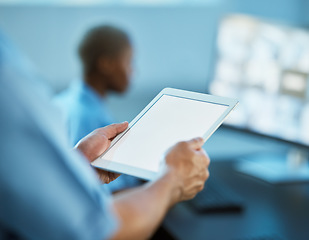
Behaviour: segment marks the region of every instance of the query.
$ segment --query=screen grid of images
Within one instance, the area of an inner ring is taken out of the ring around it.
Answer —
[[[214,79],[210,86],[210,93],[217,95],[237,98],[240,102],[238,108],[226,122],[231,125],[287,140],[309,145],[309,86],[308,82],[309,70],[309,31],[271,23],[246,16],[235,15],[224,18],[220,25],[217,42],[217,61]]]

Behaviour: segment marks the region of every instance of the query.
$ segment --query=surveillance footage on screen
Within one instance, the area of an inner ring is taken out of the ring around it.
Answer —
[[[210,87],[210,93],[218,95],[238,98],[240,102],[238,110],[227,120],[228,124],[261,133],[309,145],[309,86],[308,82],[309,70],[309,32],[304,30],[260,20],[255,18],[239,15],[233,15],[223,19],[219,29],[217,43],[217,62],[214,79]]]

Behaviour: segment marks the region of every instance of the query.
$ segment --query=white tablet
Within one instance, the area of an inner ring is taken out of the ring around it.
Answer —
[[[189,140],[195,137],[203,137],[205,142],[221,124],[227,116],[235,107],[239,102],[233,99],[169,88],[166,88],[159,93],[130,123],[127,129],[113,140],[110,147],[98,158],[91,163],[95,167],[109,171],[131,175],[142,179],[151,180],[156,178],[164,166],[164,154],[169,147],[182,140]]]

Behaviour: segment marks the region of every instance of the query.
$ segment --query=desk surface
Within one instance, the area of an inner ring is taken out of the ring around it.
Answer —
[[[206,239],[211,240],[218,239],[222,240],[229,239],[250,240],[265,236],[275,237],[273,239],[294,240],[309,240],[309,184],[298,184],[275,186],[241,174],[233,170],[234,161],[216,161],[211,164],[210,172],[212,178],[218,179],[232,189],[244,199],[245,209],[242,213],[218,214],[198,214],[190,209],[186,204],[180,203],[170,210],[164,222],[165,226],[176,239]]]

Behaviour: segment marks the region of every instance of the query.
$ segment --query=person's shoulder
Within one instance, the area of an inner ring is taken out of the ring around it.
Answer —
[[[52,102],[56,105],[57,105],[61,107],[67,107],[68,109],[68,110],[72,108],[72,106],[79,103],[80,90],[79,81],[75,80],[69,84],[69,86],[57,94],[53,97]]]

